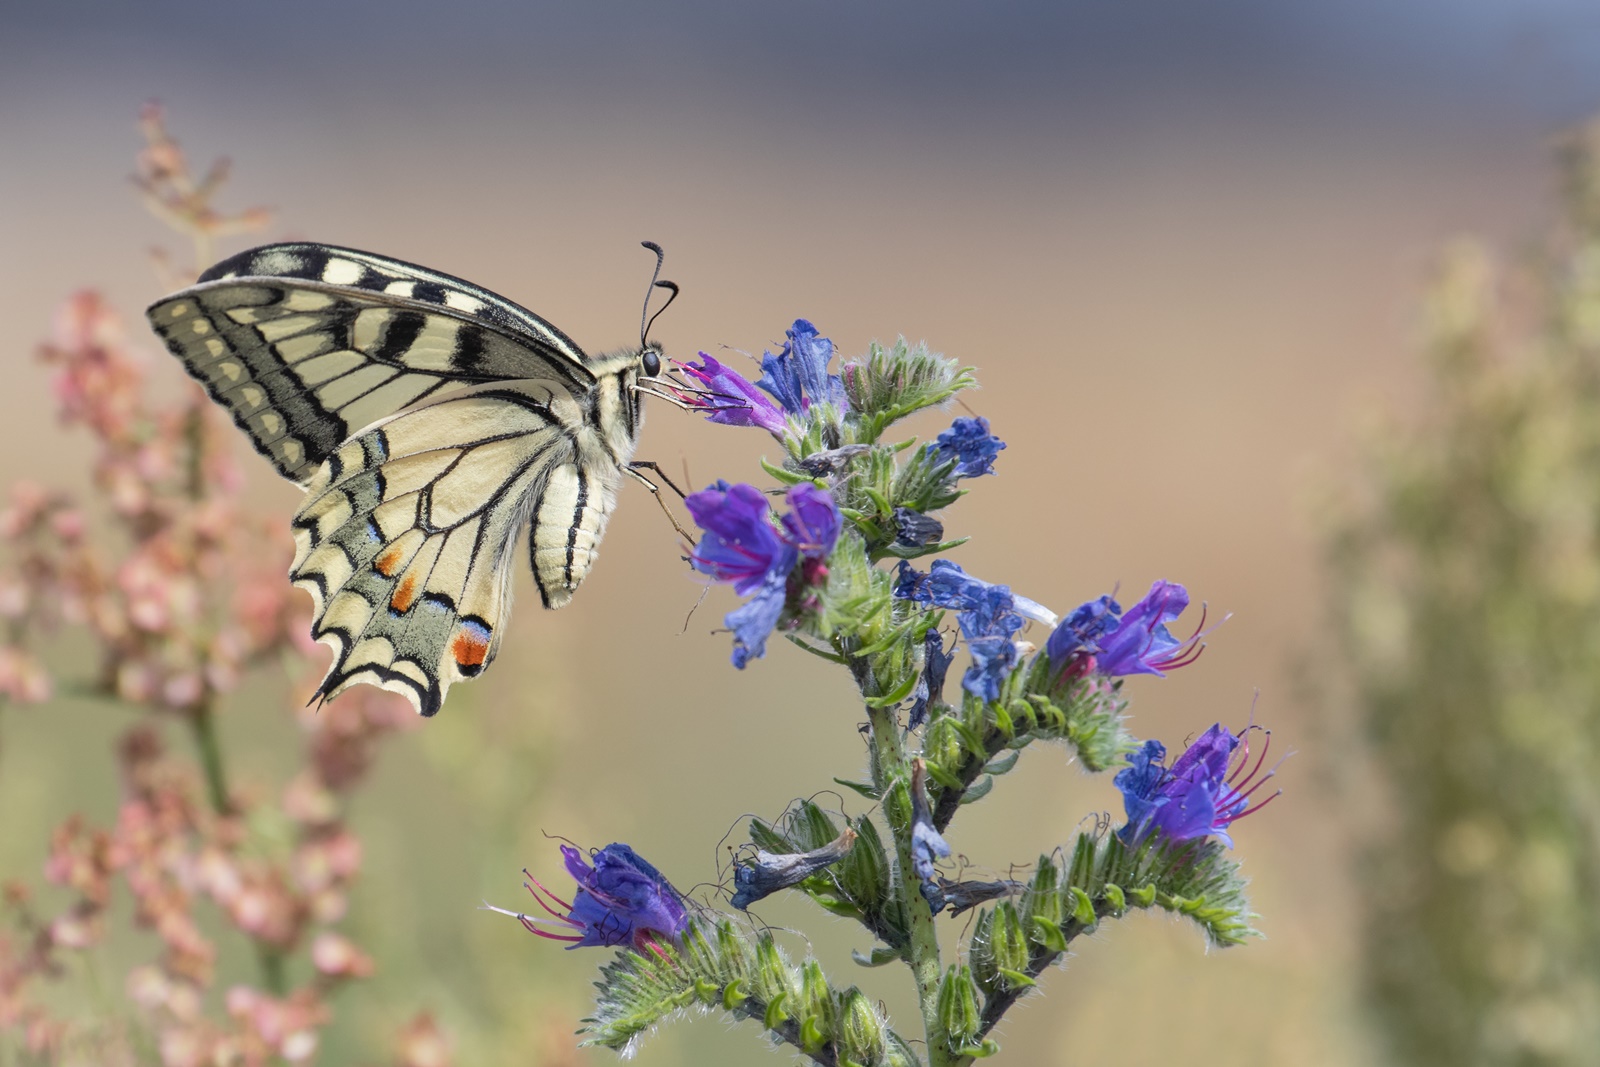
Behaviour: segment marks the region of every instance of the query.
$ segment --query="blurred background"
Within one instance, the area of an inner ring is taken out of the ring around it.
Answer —
[[[1099,593],[1170,577],[1231,618],[1194,668],[1130,684],[1134,733],[1178,743],[1216,721],[1257,720],[1297,754],[1280,776],[1286,795],[1236,833],[1266,940],[1209,956],[1193,929],[1144,914],[1105,926],[1002,1027],[1007,1063],[1208,1063],[1333,1065],[1429,1059],[1426,1024],[1368,1010],[1400,989],[1455,989],[1450,965],[1398,941],[1462,887],[1417,888],[1373,856],[1391,834],[1428,866],[1431,842],[1454,841],[1439,862],[1462,879],[1517,872],[1515,854],[1445,825],[1465,805],[1495,810],[1506,752],[1491,743],[1460,776],[1481,794],[1407,799],[1426,777],[1384,762],[1384,743],[1446,758],[1455,702],[1398,734],[1370,728],[1427,701],[1423,642],[1373,642],[1405,626],[1406,604],[1349,603],[1382,554],[1425,560],[1472,524],[1386,522],[1406,435],[1377,427],[1452,419],[1435,355],[1462,334],[1426,311],[1439,251],[1461,233],[1480,235],[1518,277],[1510,311],[1482,311],[1496,281],[1458,298],[1484,360],[1547,328],[1543,279],[1566,277],[1547,235],[1583,229],[1562,221],[1558,140],[1600,108],[1600,9],[1579,0],[1276,3],[800,4],[85,4],[69,1],[0,11],[0,303],[9,383],[0,393],[0,479],[64,486],[94,499],[89,438],[55,425],[49,370],[31,357],[69,293],[91,285],[125,316],[155,398],[177,402],[189,387],[138,316],[163,290],[146,250],[187,248],[142,210],[131,182],[140,105],[158,99],[192,160],[233,159],[220,208],[271,207],[264,238],[299,237],[382,252],[469,278],[543,314],[592,351],[631,343],[650,264],[638,241],[659,241],[684,295],[655,327],[670,355],[775,348],[794,317],[810,317],[846,357],[902,333],[978,368],[984,389],[968,401],[1009,444],[998,471],[945,516],[967,569],[1063,611]],[[682,887],[716,878],[716,843],[744,812],[771,816],[865,763],[845,677],[781,644],[743,673],[729,667],[725,589],[700,596],[653,501],[630,484],[583,594],[558,615],[539,611],[526,575],[500,662],[428,723],[389,742],[348,810],[366,852],[341,929],[374,958],[375,975],[336,992],[318,1063],[379,1063],[414,1012],[431,1011],[462,1064],[611,1063],[612,1053],[566,1051],[600,957],[539,941],[477,909],[480,899],[520,908],[522,866],[562,883],[552,833],[593,845],[626,840]],[[42,884],[52,828],[75,811],[109,824],[120,797],[112,748],[132,715],[60,690],[48,703],[0,705],[0,879]],[[951,843],[981,869],[1025,862],[1119,800],[1110,785],[1041,748],[958,826]],[[258,670],[219,706],[218,726],[237,788],[273,796],[298,759],[293,697],[281,671]],[[1595,985],[1580,953],[1565,972],[1578,1000],[1547,996],[1507,1025],[1503,1059],[1477,1039],[1442,1062],[1596,1063],[1581,1012]],[[717,428],[657,405],[638,453],[691,481],[757,479],[765,435]],[[831,974],[882,995],[896,1021],[915,1020],[901,974],[856,971],[857,931],[783,899],[762,912],[771,923],[806,927]],[[666,1027],[640,1053],[647,1064],[757,1063],[767,1055],[753,1029],[698,1019]],[[1569,897],[1591,883],[1594,810],[1580,789],[1532,808],[1526,818],[1577,828],[1551,845]],[[78,975],[54,993],[62,1010],[130,1012],[118,992],[129,962],[150,957],[148,934],[127,933],[99,947],[97,999],[73,1003]],[[287,519],[298,495],[258,462],[234,439],[251,511]],[[42,654],[57,678],[92,676],[68,628]],[[1527,492],[1591,506],[1581,463]],[[1442,919],[1444,941],[1481,934],[1494,908]],[[1511,950],[1490,971],[1532,989],[1540,967]],[[222,930],[219,988],[254,971]],[[1377,959],[1388,940],[1423,959],[1396,980]],[[1588,680],[1551,692],[1592,715]],[[1531,930],[1588,944],[1558,917]],[[1591,549],[1591,512],[1563,519]],[[1584,671],[1591,644],[1562,659]],[[1400,832],[1419,810],[1438,820]]]

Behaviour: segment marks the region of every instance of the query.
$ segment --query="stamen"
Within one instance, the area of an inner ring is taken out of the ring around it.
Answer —
[[[583,940],[582,935],[558,935],[542,929],[536,925],[536,921],[523,914],[514,912],[485,903],[481,907],[486,910],[515,918],[530,932],[542,937],[549,939],[567,942],[577,942]]]
[[[566,908],[570,911],[574,905],[555,895],[535,879],[525,867],[522,872],[526,878],[559,905]]]
[[[1256,764],[1251,770],[1249,774],[1245,776],[1244,781],[1248,781],[1254,778],[1255,774],[1259,771],[1270,748],[1271,736],[1271,730],[1263,730],[1265,741]],[[1246,741],[1244,753],[1239,762],[1239,766],[1226,781],[1230,784],[1237,779],[1245,764],[1248,760],[1248,745]]]

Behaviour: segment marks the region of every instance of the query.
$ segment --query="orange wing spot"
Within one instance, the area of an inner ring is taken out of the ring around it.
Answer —
[[[418,576],[414,573],[408,573],[402,581],[400,585],[391,598],[390,609],[399,613],[405,613],[414,602],[416,595],[416,587],[418,583]]]
[[[395,545],[383,552],[374,562],[375,569],[385,577],[392,577],[403,561],[404,554],[400,545]]]
[[[490,655],[490,641],[485,637],[480,637],[472,630],[461,629],[456,635],[456,640],[451,641],[450,650],[456,657],[456,663],[465,667],[483,667],[483,657]]]

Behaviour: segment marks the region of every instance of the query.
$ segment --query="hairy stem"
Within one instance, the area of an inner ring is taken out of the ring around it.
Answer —
[[[957,1061],[950,1051],[938,1009],[938,994],[942,968],[934,917],[913,873],[910,822],[898,826],[892,817],[889,822],[895,841],[898,860],[895,873],[895,892],[905,903],[909,917],[910,935],[905,958],[912,971],[923,1017],[930,1067],[952,1067]],[[893,710],[868,707],[874,742],[873,749],[881,781],[887,785],[897,780],[910,784],[911,770]]]

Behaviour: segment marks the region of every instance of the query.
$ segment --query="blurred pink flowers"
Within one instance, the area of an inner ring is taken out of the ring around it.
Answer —
[[[53,831],[43,877],[70,894],[70,904],[53,916],[38,915],[29,888],[17,882],[0,887],[0,1030],[45,1061],[116,1063],[147,1062],[133,1050],[153,1047],[166,1067],[311,1062],[330,1017],[329,991],[374,973],[375,960],[333,926],[346,915],[348,889],[361,872],[362,844],[345,824],[345,811],[385,738],[421,722],[400,697],[365,687],[319,709],[294,712],[303,739],[301,764],[273,796],[231,789],[215,724],[223,699],[253,667],[303,661],[302,700],[320,677],[307,636],[309,605],[285,580],[291,546],[284,520],[250,514],[240,502],[241,478],[230,458],[231,434],[195,387],[170,409],[152,405],[121,319],[98,294],[85,290],[68,298],[40,355],[55,370],[54,393],[60,422],[90,435],[97,512],[90,517],[65,492],[19,481],[0,511],[0,696],[15,705],[43,702],[58,689],[132,706],[143,713],[122,736],[115,755],[121,798],[111,827],[97,827],[77,814]],[[150,1035],[135,1042],[122,1024],[55,1017],[36,985],[75,974],[67,959],[102,943],[116,896],[131,899],[134,924],[156,935],[159,955],[128,973],[123,988]],[[220,215],[209,203],[227,173],[221,162],[196,181],[154,107],[140,117],[147,139],[135,180],[156,212],[195,241],[197,258],[206,260],[212,237],[261,227],[266,214]],[[429,1015],[419,1015],[401,1032],[394,1054],[400,1067],[449,1067],[450,1047]],[[217,937],[245,939],[259,960],[260,983],[216,991]],[[175,728],[191,735],[199,764],[172,757],[164,736]],[[61,652],[47,657],[62,675],[52,679],[39,652],[57,634]],[[289,828],[264,841],[258,825]]]

